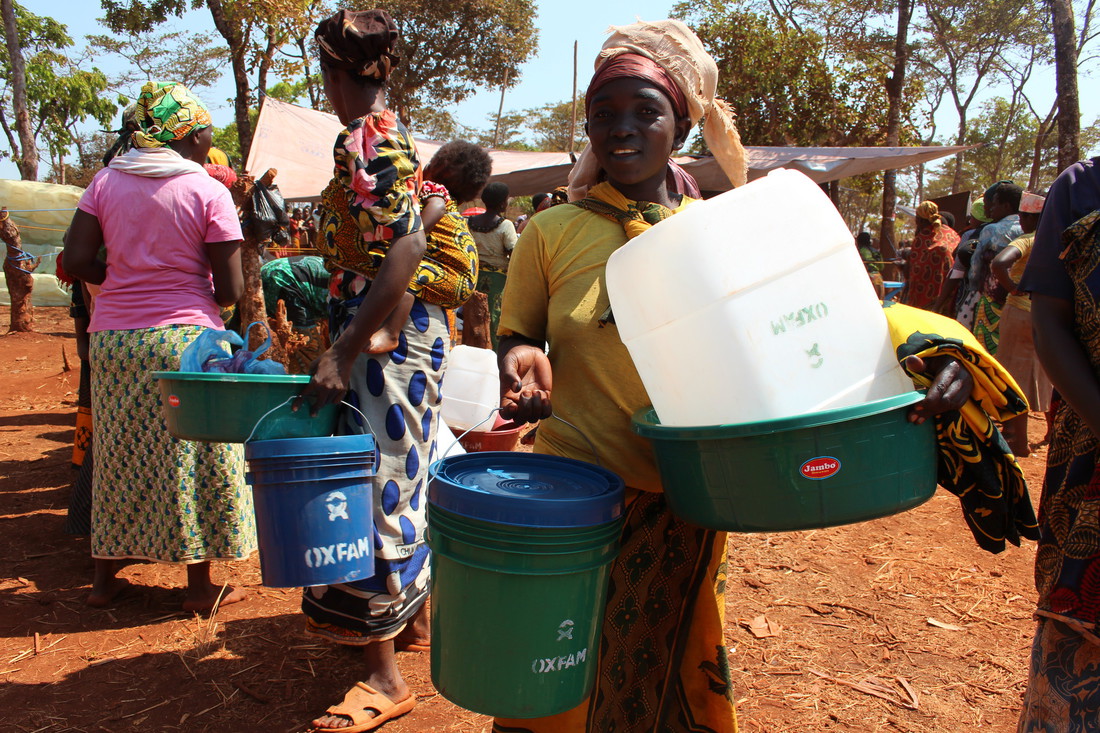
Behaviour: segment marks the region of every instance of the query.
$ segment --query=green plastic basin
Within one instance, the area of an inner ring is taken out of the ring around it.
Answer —
[[[907,420],[908,409],[924,397],[916,391],[860,405],[768,421],[713,426],[681,427],[661,425],[651,407],[634,414],[632,430],[651,441],[669,505],[681,518],[704,527],[735,532],[793,531],[859,522],[908,510],[928,500],[935,492],[937,459],[934,420],[916,426]]]
[[[321,408],[316,417],[310,417],[308,404],[295,413],[289,405],[284,405],[262,420],[264,414],[300,393],[311,378],[303,375],[226,374],[159,371],[151,374],[159,383],[164,414],[170,434],[177,438],[195,441],[233,443],[244,443],[255,428],[254,440],[329,436],[335,432],[339,415],[339,405],[333,404]]]

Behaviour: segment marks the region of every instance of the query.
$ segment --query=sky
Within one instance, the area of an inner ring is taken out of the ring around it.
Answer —
[[[533,108],[571,98],[573,45],[578,44],[578,85],[583,90],[592,74],[592,64],[610,25],[631,23],[638,18],[649,20],[665,18],[676,0],[633,0],[630,11],[621,10],[622,4],[587,0],[536,0],[539,11],[534,19],[539,29],[539,48],[536,57],[523,65],[520,82],[505,94],[504,112]],[[23,5],[38,15],[51,15],[68,26],[70,34],[80,46],[85,34],[107,32],[96,20],[102,13],[99,0],[76,0],[60,5],[53,0],[22,0]],[[496,114],[500,100],[500,89],[487,89],[472,96],[451,110],[458,122],[467,127],[483,129],[490,127],[490,118]],[[221,127],[233,121],[233,111],[228,99],[235,93],[228,70],[219,85],[199,92],[202,99],[210,106],[214,124]],[[208,33],[219,40],[207,10],[203,7],[167,24],[164,28]],[[1083,76],[1080,80],[1083,125],[1091,124],[1100,114],[1100,97],[1087,93],[1091,81]],[[1032,91],[1040,108],[1048,109],[1054,97],[1054,85],[1052,72],[1048,83],[1038,83]],[[937,116],[940,136],[944,137],[957,123],[949,104]],[[0,178],[18,178],[17,169],[10,160],[0,161]],[[109,74],[122,62],[103,58],[96,63]],[[47,174],[48,162],[40,165],[40,176]]]
[[[582,0],[538,0],[539,13],[534,19],[539,29],[539,48],[537,57],[523,65],[519,82],[505,94],[505,112],[537,107],[571,98],[573,43],[578,42],[578,84],[582,90],[591,76],[593,63],[610,25],[634,22],[638,17],[648,20],[666,18],[675,0],[633,0],[629,12],[622,11],[622,4]],[[96,20],[102,13],[99,0],[75,0],[62,6],[51,0],[20,0],[31,13],[50,16],[68,25],[70,35],[81,46],[85,34],[108,33]],[[451,110],[459,123],[465,126],[483,129],[490,126],[489,116],[496,114],[500,99],[500,88],[477,93]],[[214,88],[199,91],[200,98],[210,106],[214,124],[219,127],[233,121],[233,108],[227,101],[235,92],[229,72]],[[207,10],[203,7],[165,25],[164,29],[206,32],[219,41]],[[10,160],[0,161],[0,178],[18,178],[17,169]],[[105,58],[96,62],[100,69],[110,74],[114,66]],[[48,162],[40,165],[40,176],[47,174]]]

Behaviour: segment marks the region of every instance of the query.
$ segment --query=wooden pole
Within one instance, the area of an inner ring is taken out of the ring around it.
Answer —
[[[504,102],[506,89],[507,89],[509,74],[509,70],[505,69],[505,74],[504,81],[502,85],[501,96],[498,111],[493,139],[493,143],[492,147],[494,148],[498,147],[502,113]]]
[[[481,348],[492,349],[490,333],[490,321],[487,295],[476,290],[463,306],[463,320],[462,343],[469,346]]]
[[[254,226],[246,224],[242,228],[244,237],[241,247],[241,256],[245,287],[243,295],[237,304],[241,330],[256,321],[267,323],[266,311],[260,274],[261,256],[264,242],[258,240]],[[234,202],[242,213],[246,222],[253,218],[252,195],[257,179],[243,174],[230,188]],[[271,348],[260,358],[268,358],[286,365],[285,349],[279,339],[273,337]],[[250,334],[242,333],[246,341],[246,348],[253,350],[261,345],[263,333],[254,328]],[[269,169],[257,181],[268,187],[275,181],[276,169]]]
[[[570,140],[569,153],[572,154],[575,149],[575,136],[577,116],[577,86],[578,64],[577,60],[578,46],[578,42],[574,40],[573,69],[572,96],[572,110],[570,130]]]

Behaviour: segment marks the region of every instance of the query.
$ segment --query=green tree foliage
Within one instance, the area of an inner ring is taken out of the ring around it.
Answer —
[[[75,137],[76,157],[72,163],[64,162],[52,167],[44,180],[50,183],[66,184],[85,188],[90,184],[93,177],[102,167],[102,159],[116,139],[115,133],[94,132],[89,134],[79,134]]]
[[[527,118],[526,125],[532,136],[535,149],[543,151],[566,152],[572,149],[579,152],[585,145],[586,135],[584,129],[584,96],[578,96],[577,102],[576,121],[573,125],[573,101],[569,100],[532,109],[526,111]]]
[[[305,98],[308,92],[308,82],[304,78],[292,83],[281,81],[267,88],[266,95],[286,103],[293,104],[299,104],[302,99]]]
[[[388,90],[390,103],[401,118],[416,126],[422,110],[450,105],[461,101],[480,88],[497,88],[518,81],[520,66],[532,56],[537,48],[537,31],[533,18],[533,6],[526,0],[456,0],[444,3],[437,0],[392,0],[384,5],[399,27],[402,39],[399,50],[402,61],[391,77]]]
[[[416,136],[436,141],[443,142],[455,140],[479,140],[481,132],[467,127],[457,122],[451,113],[443,109],[425,108],[418,113],[415,131]]]
[[[961,166],[961,190],[981,191],[998,180],[1009,179],[1027,188],[1034,152],[1034,146],[1039,124],[1034,115],[1015,110],[1007,99],[996,98],[982,103],[976,116],[969,122],[965,144],[984,146],[968,153]],[[1056,134],[1047,136],[1041,151],[1037,189],[1044,192],[1058,174],[1058,147]],[[951,193],[954,176],[954,162],[949,162],[942,165],[927,181],[924,197],[932,198]],[[1082,148],[1086,149],[1100,142],[1100,119],[1080,131]],[[998,144],[986,144],[996,140]]]
[[[280,50],[303,39],[325,10],[324,3],[314,0],[101,0],[107,26],[115,33],[147,33],[169,18],[203,6],[209,10],[214,26],[227,46],[229,64],[235,84],[234,111],[241,153],[246,156],[252,140],[252,126],[249,119],[249,110],[258,103],[256,90],[267,90],[269,74],[283,75],[284,81],[293,82],[295,75],[305,73],[301,60],[280,56]]]
[[[224,70],[224,65],[228,59],[228,49],[216,46],[206,37],[182,32],[156,33],[153,30],[119,35],[91,35],[87,37],[88,44],[95,51],[119,56],[130,64],[132,70],[111,79],[112,89],[135,98],[139,88],[147,80],[171,81],[182,83],[195,91],[215,85]]]
[[[60,166],[76,140],[75,125],[90,118],[105,126],[111,126],[114,115],[125,100],[107,95],[107,77],[98,68],[82,69],[64,51],[74,45],[65,25],[51,18],[37,16],[14,4],[20,45],[25,60],[27,106],[37,147],[44,146],[52,163]],[[10,84],[12,77],[10,59],[6,53],[0,59],[0,124],[9,147],[0,151],[0,157],[20,158],[20,144],[12,129],[14,114]],[[30,176],[24,170],[23,177],[32,180],[37,178],[37,172]]]
[[[704,3],[679,3],[673,12],[694,28],[721,69],[718,93],[735,109],[743,142],[750,145],[875,145],[884,142],[886,99],[882,69],[866,54],[844,53],[829,44],[829,38],[818,30],[798,25],[775,15],[756,11],[750,3],[710,0]],[[913,137],[910,129],[903,137]]]
[[[246,160],[242,156],[236,122],[232,122],[224,126],[220,127],[215,126],[213,134],[213,145],[224,152],[228,156],[235,167],[242,167]],[[249,109],[249,116],[250,124],[254,127],[259,115],[258,109]]]
[[[526,126],[529,119],[529,111],[511,112],[501,115],[499,122],[499,133],[497,129],[497,115],[487,116],[488,127],[483,130],[476,132],[477,137],[475,142],[484,147],[505,150],[534,151],[540,149],[528,142]]]
[[[984,0],[978,3],[971,0],[925,0],[926,17],[924,32],[930,40],[919,60],[928,73],[941,79],[958,115],[955,144],[963,144],[968,136],[969,111],[978,94],[993,82],[1010,74],[1013,58],[1021,54],[1031,55],[1035,50],[1050,43],[1042,22],[1044,16],[1037,0]],[[953,192],[963,190],[963,167],[966,155],[958,155],[955,161]]]

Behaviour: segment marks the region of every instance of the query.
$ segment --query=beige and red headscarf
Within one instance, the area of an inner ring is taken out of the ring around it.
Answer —
[[[596,73],[585,97],[589,99],[596,83],[601,86],[611,79],[601,75],[601,69],[612,60],[627,54],[643,57],[655,63],[684,99],[687,115],[693,125],[705,118],[702,130],[705,143],[734,187],[744,184],[747,179],[746,159],[731,109],[724,101],[715,97],[718,73],[717,65],[693,31],[680,21],[670,19],[652,22],[641,21],[625,26],[611,26],[610,33],[595,61]],[[593,153],[587,146],[579,157],[570,175],[569,183],[570,199],[579,199],[599,179],[600,169]],[[652,67],[619,61],[613,68],[619,76],[637,76],[653,82],[663,89],[667,87],[652,71]],[[619,73],[633,67],[638,73],[633,74]],[[677,99],[670,93],[673,104],[677,107]]]

